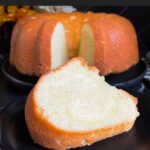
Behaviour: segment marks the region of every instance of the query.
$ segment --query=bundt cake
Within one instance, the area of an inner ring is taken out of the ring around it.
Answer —
[[[20,20],[14,28],[12,35],[11,41],[10,60],[10,64],[14,66],[21,73],[28,75],[34,75],[39,76],[46,72],[47,70],[55,68],[65,62],[70,58],[78,56],[78,53],[83,57],[87,59],[90,64],[92,60],[92,64],[96,65],[100,69],[100,73],[106,75],[110,73],[115,73],[127,70],[131,66],[138,62],[138,49],[136,35],[133,27],[131,23],[124,18],[116,15],[107,14],[103,13],[86,13],[74,12],[72,13],[38,13]],[[87,33],[86,26],[90,27],[91,36]],[[89,60],[86,55],[87,51],[91,55]],[[87,44],[86,42],[90,37],[91,39]],[[104,57],[104,51],[107,56]],[[81,38],[81,30],[82,32],[82,41]],[[81,46],[79,45],[81,40]],[[93,46],[91,50],[91,45]],[[118,62],[118,66],[116,65]]]
[[[81,43],[79,52],[79,56],[80,56],[84,58],[88,61],[90,65],[94,65],[100,70],[100,74],[105,75],[107,75],[111,73],[119,73],[124,71],[128,69],[139,61],[139,56],[137,39],[135,30],[133,26],[126,18],[118,16],[118,15],[111,14],[109,15],[108,15],[102,19],[94,19],[85,24],[82,31],[81,38]]]
[[[48,72],[41,77],[29,95],[25,107],[25,117],[28,129],[31,136],[34,142],[39,144],[44,147],[57,150],[63,150],[89,145],[95,142],[130,130],[139,114],[136,107],[137,103],[137,99],[131,95],[124,91],[109,85],[104,81],[104,77],[98,75],[98,70],[94,67],[89,67],[83,59],[79,58],[74,58],[68,62],[64,65],[52,71]]]

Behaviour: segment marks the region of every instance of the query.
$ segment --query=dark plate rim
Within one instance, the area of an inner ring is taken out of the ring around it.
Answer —
[[[5,150],[6,146],[3,141],[2,131],[3,121],[5,118],[4,117],[6,116],[5,111],[6,113],[10,106],[11,107],[13,105],[17,105],[19,102],[24,103],[26,102],[26,100],[24,97],[23,99],[19,99],[15,101],[13,101],[6,105],[0,112],[0,148],[4,148]]]
[[[8,81],[9,81],[13,84],[17,86],[20,86],[26,88],[32,88],[35,84],[33,83],[20,80],[9,73],[5,68],[6,63],[8,62],[8,58],[7,58],[2,62],[1,67],[2,72]],[[144,74],[145,76],[147,70],[145,61],[141,59],[140,59],[139,63],[137,65],[140,63],[142,63],[143,67],[144,65],[143,72],[134,78],[127,81],[122,82],[118,83],[114,83],[113,86],[118,86],[116,87],[123,88],[130,87],[136,84],[136,83],[141,81],[144,77]],[[105,79],[108,79],[106,78],[110,76],[106,76]],[[108,80],[107,82],[109,82]]]
[[[30,83],[28,82],[22,81],[16,78],[10,74],[6,71],[5,66],[8,61],[8,58],[6,59],[2,62],[1,67],[2,72],[7,79],[8,80],[12,83],[18,86],[29,88],[32,88],[35,84]]]
[[[140,59],[137,65],[140,63],[143,63],[144,69],[143,67],[143,72],[138,76],[137,76],[134,78],[130,80],[123,82],[113,84],[113,86],[116,86],[122,88],[126,87],[130,87],[134,85],[135,83],[136,85],[137,80],[139,82],[144,78],[144,74],[145,75],[147,70],[145,61],[141,59]],[[105,78],[107,78],[106,76]]]

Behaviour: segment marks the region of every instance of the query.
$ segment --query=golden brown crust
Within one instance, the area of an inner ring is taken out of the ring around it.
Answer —
[[[38,77],[39,76],[51,69],[51,40],[53,32],[55,27],[58,22],[59,21],[49,20],[47,21],[45,21],[45,22],[40,29],[38,34],[37,37],[35,45],[36,47],[36,51],[35,58],[36,62],[35,66],[36,70],[35,73]]]
[[[121,133],[127,131],[131,129],[133,125],[135,120],[133,120],[130,122],[126,122],[119,124],[116,126],[101,129],[97,130],[81,132],[69,131],[64,130],[56,127],[47,120],[42,114],[42,110],[39,109],[37,105],[36,100],[36,92],[43,79],[47,76],[47,74],[51,74],[61,69],[76,59],[80,60],[82,65],[87,66],[86,62],[81,58],[74,58],[63,66],[62,66],[42,76],[28,97],[25,107],[25,117],[30,134],[35,143],[37,143],[44,147],[58,150],[62,150],[79,147],[92,144],[93,143],[101,140]],[[88,68],[97,72],[97,69],[93,68]]]
[[[138,46],[136,34],[135,30],[132,24],[128,20],[123,17],[117,15],[111,14],[110,14],[100,20],[93,20],[89,21],[89,24],[93,32],[93,34],[95,42],[95,56],[94,54],[95,60],[95,64],[97,68],[99,68],[101,74],[106,75],[110,74],[111,73],[119,73],[124,71],[128,69],[132,66],[136,64],[139,60]]]
[[[18,41],[18,37],[20,33],[19,33],[21,30],[23,25],[27,23],[27,22],[31,20],[36,19],[37,16],[38,18],[38,14],[34,14],[33,16],[28,16],[19,20],[14,27],[11,38],[11,45],[10,56],[9,60],[12,65],[15,65],[15,61],[16,57],[15,56],[16,48]]]
[[[27,19],[23,25],[21,26],[16,38],[17,38],[17,44],[15,46],[15,53],[11,55],[14,55],[15,62],[15,66],[17,70],[23,74],[32,75],[34,75],[35,70],[35,61],[34,57],[36,52],[35,48],[35,44],[36,38],[39,28],[42,24],[43,20],[38,20],[38,18],[34,18],[36,19]]]
[[[42,66],[46,66],[46,68],[42,67],[38,73],[38,68],[35,67],[32,56],[35,50],[32,42],[37,40],[39,36],[33,39],[36,30],[39,35],[38,30],[42,30],[38,24],[41,20],[48,21],[55,21],[60,22],[64,25],[66,36],[68,51],[70,58],[77,56],[79,48],[81,35],[81,31],[84,24],[88,22],[93,30],[93,32],[95,39],[95,45],[96,49],[95,54],[95,64],[97,68],[99,68],[101,74],[106,75],[113,73],[117,73],[122,72],[126,70],[138,62],[139,58],[138,53],[138,49],[137,40],[136,36],[135,31],[131,23],[126,19],[117,15],[110,14],[110,15],[103,13],[97,13],[97,14],[89,12],[87,13],[74,12],[72,13],[59,13],[55,14],[51,13],[43,13],[35,14],[32,16],[22,19],[15,27],[12,35],[10,57],[10,63],[16,67],[20,72],[29,75],[35,75],[39,76],[45,72],[49,66],[45,65]],[[27,35],[27,27],[34,28],[26,40],[25,38]],[[32,18],[37,18],[37,23],[32,23],[34,19]],[[45,39],[46,45],[48,45],[49,41],[48,39]],[[45,63],[49,58],[49,54],[45,58]],[[46,37],[46,33],[39,33],[42,34]],[[46,49],[45,45],[43,51],[46,51],[47,47]],[[41,62],[37,62],[36,67]],[[23,44],[20,42],[24,40]],[[26,54],[28,54],[28,58],[27,59]],[[25,28],[22,27],[25,26]]]
[[[26,20],[28,20],[28,18],[24,19],[20,19],[15,26],[12,33],[11,40],[11,47],[9,60],[11,64],[15,64],[15,54],[17,41],[17,37],[19,33],[21,27],[22,27]]]

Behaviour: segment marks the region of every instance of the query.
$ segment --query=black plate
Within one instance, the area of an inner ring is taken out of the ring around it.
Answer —
[[[106,80],[109,84],[114,85],[120,88],[128,88],[132,87],[136,85],[143,79],[146,72],[146,65],[144,61],[142,60],[140,60],[138,64],[132,67],[128,70],[122,73],[109,75],[110,76],[106,76]]]
[[[14,68],[16,67],[11,66],[9,63],[8,59],[4,60],[1,66],[1,69],[4,75],[7,79],[9,81],[15,85],[16,86],[21,87],[19,88],[24,88],[28,89],[33,87],[36,83],[38,81],[38,77],[28,76],[21,74]]]
[[[116,136],[107,139],[96,143],[88,147],[88,146],[76,149],[79,150],[150,150],[150,97],[145,96],[141,94],[132,92],[132,94],[138,97],[139,98],[139,102],[138,106],[140,114],[140,118],[139,116],[134,126],[129,132]],[[31,139],[27,129],[24,117],[24,108],[25,100],[19,100],[9,105],[5,108],[1,114],[0,119],[0,137],[1,145],[3,150],[46,150],[45,148],[41,147],[38,145],[33,143],[32,139]]]
[[[106,80],[109,84],[114,85],[120,88],[128,88],[134,86],[140,82],[144,77],[146,70],[146,65],[144,61],[140,60],[138,64],[132,67],[127,71],[122,73],[109,75],[110,76],[106,76]],[[2,64],[1,68],[3,73],[8,80],[9,81],[15,85],[20,87],[23,88],[31,88],[35,85],[38,80],[38,77],[28,76],[20,74],[14,67],[9,64],[8,59],[6,59]]]

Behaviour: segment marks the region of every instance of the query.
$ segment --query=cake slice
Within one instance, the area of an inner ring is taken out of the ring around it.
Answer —
[[[99,76],[98,70],[94,67],[89,67],[83,59],[79,58],[73,58],[72,60],[68,61],[65,65],[43,75],[33,89],[29,95],[25,107],[25,117],[28,129],[31,136],[35,143],[42,145],[43,147],[50,148],[58,150],[62,150],[79,147],[91,144],[95,142],[130,130],[139,114],[136,107],[137,103],[137,99],[128,93],[115,87],[109,85],[105,80],[103,76]]]

